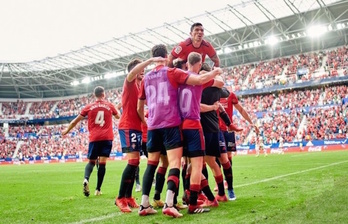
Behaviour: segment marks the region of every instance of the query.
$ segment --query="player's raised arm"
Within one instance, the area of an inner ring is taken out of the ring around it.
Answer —
[[[213,70],[204,74],[197,76],[189,76],[186,82],[186,84],[191,85],[202,85],[213,79],[216,76],[222,73],[223,72],[221,68],[217,68]]]
[[[62,135],[65,135],[69,133],[71,129],[73,129],[84,117],[80,115],[78,115],[75,119],[70,122],[67,128],[68,129],[65,129],[62,133]]]

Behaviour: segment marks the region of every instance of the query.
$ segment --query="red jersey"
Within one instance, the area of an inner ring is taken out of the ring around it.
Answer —
[[[221,98],[220,101],[221,104],[224,108],[227,114],[231,121],[232,124],[233,122],[233,105],[238,103],[239,102],[237,96],[232,92],[231,92],[228,98]],[[219,127],[221,131],[227,131],[227,127],[223,120],[222,120],[220,116],[219,117]]]
[[[142,123],[141,122],[142,136],[142,142],[147,142],[147,125],[145,125]],[[144,115],[146,119],[148,116],[148,111],[145,111],[145,115]]]
[[[137,84],[135,78],[132,82],[128,82],[126,78],[123,85],[122,100],[122,114],[119,123],[119,129],[127,130],[131,129],[134,130],[141,131],[141,120],[137,112],[137,105],[139,90],[139,88]]]
[[[204,40],[203,39],[201,45],[197,48],[193,46],[191,38],[189,38],[182,42],[178,44],[180,45],[175,46],[171,52],[172,55],[176,58],[180,58],[186,61],[187,61],[188,55],[192,52],[196,52],[202,55],[202,64],[205,60],[206,55],[207,55],[211,58],[215,56],[216,54],[216,52],[213,46],[208,42]]]
[[[88,115],[88,119],[89,141],[91,142],[109,140],[114,140],[113,128],[113,124],[112,119],[113,115],[117,115],[117,111],[114,105],[107,101],[103,100],[99,100],[89,104],[81,111],[80,115],[84,117]]]

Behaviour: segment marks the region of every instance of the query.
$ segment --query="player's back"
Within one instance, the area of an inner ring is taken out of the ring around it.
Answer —
[[[114,105],[107,101],[96,101],[96,102],[89,104],[81,111],[81,115],[86,116],[87,114],[88,118],[88,122],[89,136],[91,143],[92,141],[113,140],[114,135],[113,134],[112,125],[113,125],[112,121],[112,117],[116,112]]]
[[[178,126],[181,122],[179,110],[178,105],[178,91],[177,87],[173,86],[170,81],[167,73],[169,68],[165,66],[154,69],[146,74],[144,80],[144,85],[149,114],[147,122],[149,130],[170,127]]]

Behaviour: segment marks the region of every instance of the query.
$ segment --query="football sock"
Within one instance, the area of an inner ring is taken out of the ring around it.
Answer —
[[[165,181],[165,176],[167,168],[163,167],[159,167],[156,174],[156,181],[155,190],[154,199],[156,200],[160,200],[161,196],[160,196],[162,192]]]
[[[89,182],[89,178],[92,172],[95,165],[95,161],[94,160],[90,160],[86,165],[85,169],[84,178],[88,180]]]
[[[202,172],[205,178],[208,180],[208,173],[207,169],[206,164],[204,164],[202,170]]]
[[[158,165],[159,161],[154,161],[149,160],[148,159],[147,166],[144,173],[143,178],[142,194],[145,195],[149,196],[149,192],[150,193],[153,180],[156,169]]]
[[[126,191],[128,194],[127,196],[129,196],[129,191],[127,192],[127,189],[131,188],[133,186],[129,186],[133,183],[134,185],[134,177],[136,169],[139,164],[139,160],[137,159],[130,159],[129,158],[128,163],[124,170],[122,175],[119,193],[118,198],[122,198],[126,196]]]
[[[198,193],[200,191],[201,187],[199,184],[191,184],[190,187],[190,197],[189,202],[190,200],[190,205],[197,205]]]
[[[170,169],[169,171],[167,183],[168,187],[167,194],[166,202],[168,206],[172,206],[174,202],[174,196],[177,191],[177,189],[179,185],[180,169],[174,168]],[[169,199],[168,197],[169,195]]]
[[[181,178],[182,176],[183,189],[187,189],[185,187],[186,181],[185,180],[187,173],[186,175],[187,169],[187,164],[184,164],[183,168],[182,169]]]
[[[136,183],[139,184],[140,184],[139,175],[140,170],[139,165],[136,170],[135,177]]]
[[[214,177],[216,182],[218,186],[218,195],[222,196],[225,195],[225,191],[223,181],[223,176],[221,175]]]
[[[106,165],[105,163],[101,163],[100,161],[99,166],[99,167],[97,175],[97,185],[96,190],[99,190],[100,191],[104,178],[106,170]]]
[[[215,198],[209,186],[208,181],[207,179],[203,179],[202,181],[201,179],[201,188],[203,192],[208,199],[209,201],[213,201]]]
[[[233,184],[232,168],[229,161],[227,163],[223,164],[222,165],[225,178],[225,181],[226,179],[228,185],[228,189],[233,189],[233,187],[232,182]]]
[[[185,182],[184,186],[184,190],[189,190],[190,188],[190,180],[191,174],[187,174],[184,180]]]

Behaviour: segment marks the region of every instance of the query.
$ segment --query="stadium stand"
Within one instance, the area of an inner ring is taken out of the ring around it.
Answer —
[[[276,144],[281,136],[286,143],[347,138],[348,68],[347,29],[346,9],[348,5],[348,1],[316,1],[312,0],[287,5],[285,1],[272,1],[275,7],[270,7],[266,13],[265,7],[257,7],[259,17],[265,16],[269,18],[270,13],[277,14],[279,8],[283,10],[281,15],[262,21],[245,12],[243,18],[234,13],[233,24],[227,25],[222,18],[231,12],[230,6],[214,12],[214,20],[207,14],[194,19],[201,19],[207,29],[207,38],[216,48],[224,68],[224,76],[227,87],[238,95],[240,101],[260,127],[265,144]],[[91,91],[95,85],[103,85],[106,89],[107,98],[116,104],[120,102],[125,66],[132,57],[149,58],[148,45],[153,45],[153,33],[173,34],[174,41],[168,40],[168,47],[172,47],[182,37],[177,31],[192,21],[184,20],[169,25],[178,29],[168,29],[168,25],[153,29],[123,37],[55,57],[27,63],[1,63],[0,90],[0,150],[1,159],[10,158],[60,157],[85,153],[86,148],[80,148],[86,141],[88,131],[85,123],[69,136],[62,138],[60,133],[66,123],[72,120],[89,101]],[[233,121],[244,129],[237,137],[237,145],[255,145],[255,134],[237,112],[233,117]],[[309,22],[314,24],[321,22],[327,31],[327,36],[311,40],[305,26]],[[250,7],[262,6],[262,2],[250,3],[243,6],[234,6],[241,11]],[[269,33],[273,33],[278,42],[275,47],[266,41]],[[86,86],[82,81],[87,74],[92,84]],[[119,144],[117,138],[114,151],[119,151]],[[26,85],[19,77],[27,77]],[[79,85],[71,85],[75,80],[79,80]],[[128,43],[129,39],[135,39],[134,43]],[[147,45],[142,44],[144,40],[148,41]],[[245,18],[249,19],[247,27]],[[294,11],[306,13],[294,13]]]

